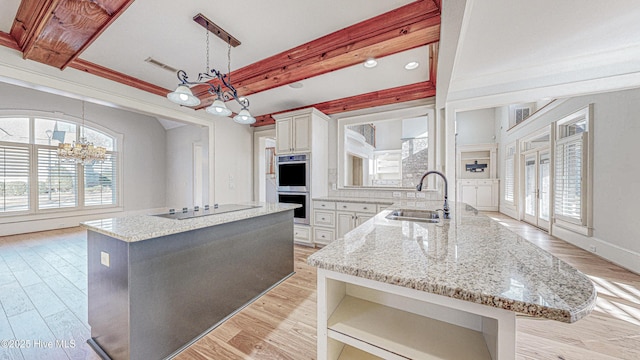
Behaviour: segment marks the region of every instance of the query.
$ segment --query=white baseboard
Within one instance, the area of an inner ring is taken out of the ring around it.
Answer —
[[[135,215],[156,213],[160,213],[167,210],[163,208],[148,209],[129,211],[109,209],[102,212],[94,212],[87,214],[79,214],[77,213],[66,216],[60,213],[56,214],[55,218],[36,219],[20,220],[4,223],[0,228],[0,236],[4,236],[42,231],[53,230],[79,226],[81,222],[100,219]]]
[[[505,206],[501,205],[499,209],[499,212],[503,213],[503,214],[508,216],[514,219],[519,220],[517,214],[515,207],[509,206]]]
[[[594,237],[588,237],[563,228],[559,226],[552,226],[552,235],[587,251],[591,252],[600,257],[627,269],[635,273],[640,274],[640,253],[625,249],[619,246]],[[595,252],[591,250],[595,248]]]

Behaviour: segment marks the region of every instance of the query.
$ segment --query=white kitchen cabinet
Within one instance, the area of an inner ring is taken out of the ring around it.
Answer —
[[[498,211],[499,207],[499,181],[497,175],[497,168],[496,164],[497,154],[497,144],[476,144],[474,145],[466,145],[458,147],[457,158],[459,169],[459,174],[457,184],[457,198],[461,201],[479,210],[488,211]]]
[[[310,226],[302,225],[294,225],[294,242],[302,245],[313,246],[313,242],[311,234],[311,228]]]
[[[314,243],[320,245],[325,245],[336,239],[343,237],[348,232],[359,226],[377,214],[380,210],[389,207],[388,203],[362,203],[334,201],[313,201],[313,223]]]
[[[488,211],[498,211],[499,204],[498,203],[499,180],[495,179],[491,179],[487,180],[458,180],[458,197],[463,202],[479,210]]]
[[[311,114],[304,114],[302,115],[292,116],[279,119],[276,120],[276,154],[282,154],[299,153],[311,151]]]
[[[362,225],[363,223],[372,218],[376,214],[372,213],[364,213],[342,212],[337,212],[337,218],[338,218],[336,230],[337,238],[343,237],[344,235],[358,226]]]

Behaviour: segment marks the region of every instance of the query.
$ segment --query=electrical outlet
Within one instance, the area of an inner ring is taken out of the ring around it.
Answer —
[[[103,251],[101,251],[101,264],[107,267],[110,267],[110,258],[109,253],[107,253]]]
[[[597,249],[595,245],[589,245],[589,251],[594,252],[592,253],[596,253],[597,251]]]
[[[416,195],[417,199],[418,198],[426,199],[426,194],[422,192],[418,192]]]
[[[402,196],[401,192],[393,192],[392,196],[395,198],[400,198]]]
[[[416,193],[412,192],[407,192],[406,194],[407,198],[414,198],[416,197]]]

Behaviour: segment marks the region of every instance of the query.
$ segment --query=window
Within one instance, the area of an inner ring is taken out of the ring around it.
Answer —
[[[531,109],[527,107],[524,107],[520,108],[516,108],[515,111],[515,123],[518,124],[523,121],[527,118],[529,117]]]
[[[589,226],[589,220],[587,214],[587,205],[590,195],[588,190],[590,174],[590,160],[588,154],[589,142],[590,108],[585,108],[557,122],[557,138],[555,148],[555,202],[554,209],[556,219],[561,223],[567,223],[585,227]]]
[[[28,146],[11,145],[0,142],[0,213],[10,212],[25,211],[29,210],[30,179],[29,178],[30,154]]]
[[[504,199],[505,201],[514,204],[514,198],[515,170],[515,144],[510,144],[512,145],[507,146],[506,152],[505,165],[505,186]]]
[[[43,211],[59,211],[85,209],[98,206],[117,206],[118,183],[117,179],[118,169],[115,137],[95,129],[85,128],[65,119],[28,116],[12,117],[0,117],[0,215],[34,214]],[[70,143],[80,138],[80,133],[96,145],[107,148],[107,159],[102,163],[84,166],[59,160],[56,151],[58,144],[65,142]]]

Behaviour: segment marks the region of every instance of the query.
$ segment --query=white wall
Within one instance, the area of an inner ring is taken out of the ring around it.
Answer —
[[[457,130],[456,145],[483,144],[495,143],[497,138],[496,133],[495,111],[492,107],[488,109],[484,109],[468,111],[464,111],[456,113],[456,124]]]
[[[206,200],[203,204],[201,198],[198,202],[194,198],[193,178],[195,162],[194,164],[193,148],[195,144],[201,145],[202,151],[202,162],[200,165],[202,169],[202,191],[203,199],[209,199],[208,178],[209,168],[208,145],[208,128],[196,125],[187,125],[175,128],[166,131],[166,159],[167,163],[166,168],[166,206],[178,209],[184,207],[192,208],[195,204],[202,205],[209,204]]]
[[[640,136],[640,123],[637,118],[640,113],[640,89],[582,96],[567,100],[528,123],[524,123],[507,134],[504,122],[501,137],[503,145],[509,143],[585,107],[590,103],[594,103],[594,162],[593,211],[594,221],[593,238],[575,236],[567,232],[553,234],[586,249],[594,245],[598,255],[640,273],[640,226],[638,204],[640,197],[640,164],[637,160],[638,152],[638,140]],[[502,117],[506,118],[501,110]]]
[[[127,111],[86,102],[85,111],[86,123],[92,123],[123,135],[123,142],[119,150],[123,153],[121,170],[123,175],[122,192],[122,211],[133,212],[165,206],[165,147],[166,141],[164,129],[155,118]],[[0,110],[15,110],[57,112],[81,119],[82,103],[78,100],[0,82]],[[6,226],[15,228],[17,232],[37,231],[51,228],[77,225],[82,214],[74,213],[70,220],[56,220],[54,225],[40,225],[34,222],[26,225],[17,223],[21,219],[15,216],[16,223]],[[106,217],[98,215],[91,215],[95,218]],[[3,231],[4,235],[13,231]]]
[[[396,120],[382,121],[376,121],[374,124],[376,128],[376,146],[375,150],[396,150],[401,149],[402,145],[402,140],[401,142],[403,128],[402,123],[403,119],[394,119]]]
[[[215,128],[214,153],[215,190],[214,194],[215,202],[220,204],[246,202],[253,200],[253,131],[250,126],[237,124],[231,118],[213,118]]]

